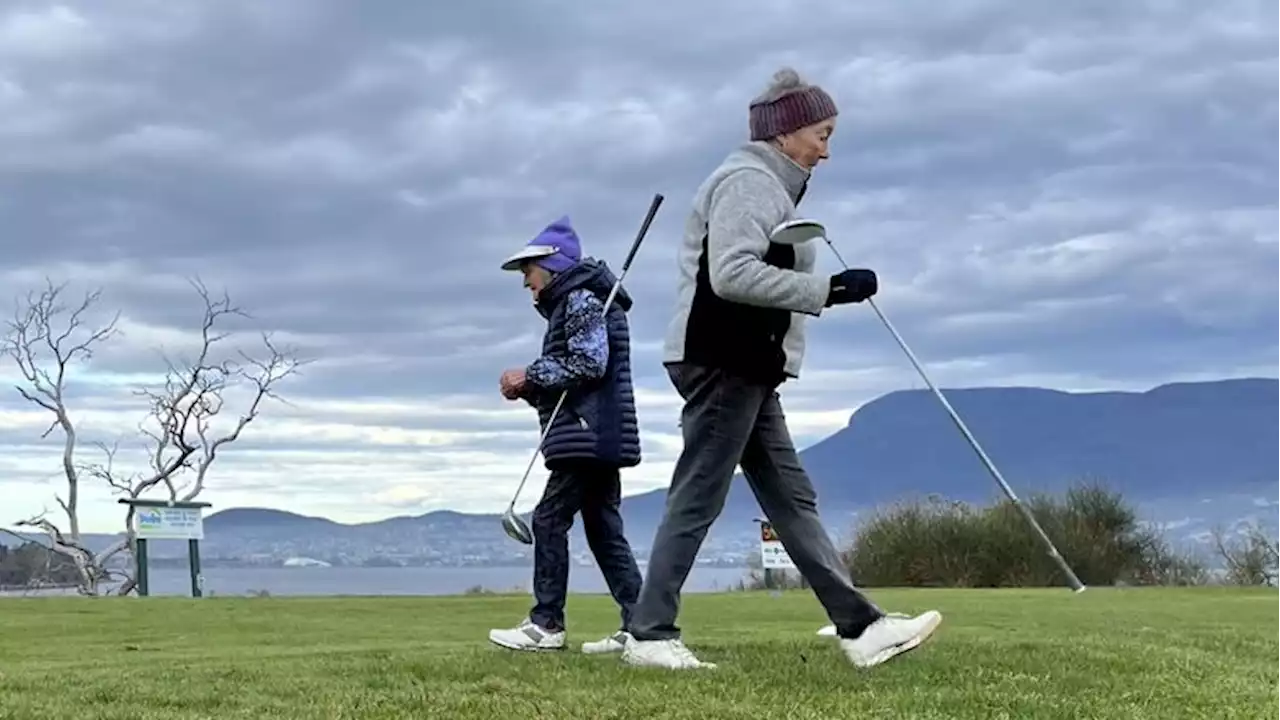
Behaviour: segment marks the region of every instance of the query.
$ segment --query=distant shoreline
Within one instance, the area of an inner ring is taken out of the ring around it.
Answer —
[[[42,592],[43,591],[76,589],[79,586],[75,583],[36,583],[38,584],[8,585],[0,584],[0,593]]]
[[[428,569],[435,570],[490,569],[500,570],[513,569],[528,569],[533,559],[520,563],[509,561],[490,564],[478,563],[451,565],[444,564],[420,565],[382,563],[356,564],[337,564],[327,561],[323,564],[287,564],[287,559],[268,563],[257,563],[231,560],[201,559],[202,569],[218,568],[240,570],[376,569],[385,570],[396,569],[413,570]],[[188,560],[184,558],[152,558],[148,560],[152,569],[188,569]],[[694,567],[721,570],[751,569],[747,562],[734,560],[721,562],[697,563]],[[637,558],[637,564],[642,568],[648,565],[648,558]],[[594,568],[594,564],[571,566]]]
[[[345,595],[394,596],[446,596],[482,593],[530,593],[531,573],[528,565],[502,568],[374,567],[297,567],[201,568],[204,596],[324,596]],[[685,588],[686,592],[721,591],[738,588],[749,568],[722,568],[694,567]],[[186,568],[151,568],[149,587],[153,596],[190,596],[191,580]],[[608,588],[599,570],[593,567],[574,567],[569,576],[571,594],[608,593]],[[18,589],[0,592],[0,597],[9,598],[71,595],[77,591],[73,588]]]

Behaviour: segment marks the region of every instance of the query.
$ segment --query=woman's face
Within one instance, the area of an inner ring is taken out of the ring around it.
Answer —
[[[837,126],[835,117],[801,128],[795,132],[777,137],[777,142],[781,151],[802,167],[812,171],[820,162],[829,158],[829,141]]]
[[[525,287],[530,290],[534,300],[536,302],[541,291],[549,282],[551,278],[550,273],[545,269],[531,261],[525,261],[522,266]]]

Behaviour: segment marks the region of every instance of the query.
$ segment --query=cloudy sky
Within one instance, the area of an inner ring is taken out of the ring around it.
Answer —
[[[6,305],[50,278],[77,294],[100,287],[102,313],[121,312],[121,334],[71,376],[70,404],[85,440],[122,440],[120,464],[143,460],[132,430],[145,413],[130,389],[164,369],[159,354],[189,351],[202,306],[184,279],[196,274],[255,315],[233,326],[245,343],[266,329],[315,361],[280,390],[293,404],[272,404],[213,471],[205,499],[219,506],[279,506],[351,522],[439,508],[500,512],[537,440],[533,413],[498,396],[499,372],[533,359],[540,325],[518,278],[497,269],[504,256],[562,213],[573,218],[589,251],[617,265],[655,191],[668,198],[629,278],[646,462],[624,476],[628,494],[668,484],[678,404],[659,363],[660,340],[673,301],[674,251],[694,187],[746,134],[746,104],[780,65],[790,64],[831,92],[842,109],[831,162],[817,172],[803,211],[825,222],[849,261],[880,271],[881,304],[943,386],[1034,384],[1069,389],[1144,389],[1170,380],[1277,374],[1277,12],[1275,2],[971,0],[613,2],[609,0],[478,0],[463,4],[271,0],[123,0],[71,3],[0,0],[0,301]],[[923,386],[868,307],[845,307],[814,321],[804,377],[783,390],[797,443],[809,444],[843,425],[854,408],[884,392]],[[0,363],[0,525],[52,506],[59,485],[57,445],[39,438],[49,419],[13,392],[14,365]],[[82,499],[86,528],[115,529],[119,513],[109,494],[92,487]]]

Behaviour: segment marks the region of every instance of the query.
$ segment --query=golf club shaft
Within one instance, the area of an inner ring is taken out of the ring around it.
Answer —
[[[608,312],[618,293],[642,242],[648,231],[664,199],[663,195],[655,194],[641,227],[624,260],[617,278],[604,304],[603,314],[607,317]],[[508,509],[509,512],[513,511],[544,443],[567,397],[568,391],[564,390],[561,394],[543,430],[538,444],[530,459],[523,476],[514,494]]]
[[[941,404],[963,436],[1007,497],[1018,509],[1031,527],[1041,540],[1049,554],[1066,576],[1072,589],[1079,592],[1085,587],[1026,505],[1019,498],[969,429],[940,390],[934,384],[913,352],[891,322],[871,297],[867,302],[904,353],[917,372]],[[830,239],[826,237],[826,242],[845,270],[850,269]]]

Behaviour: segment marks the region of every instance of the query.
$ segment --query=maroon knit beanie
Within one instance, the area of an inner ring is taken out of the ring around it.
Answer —
[[[767,90],[752,101],[749,107],[749,120],[751,137],[753,141],[770,139],[828,119],[837,115],[837,108],[831,96],[820,87],[804,82],[795,70],[787,67],[776,72]]]

